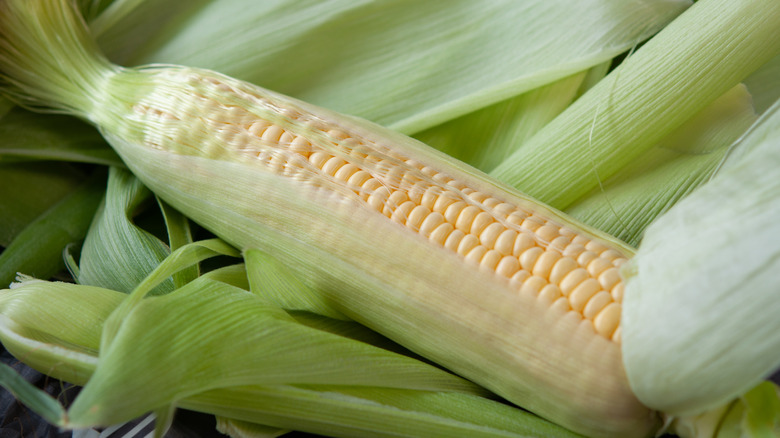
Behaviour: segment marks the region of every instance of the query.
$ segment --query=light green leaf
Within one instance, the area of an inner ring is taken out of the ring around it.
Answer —
[[[780,388],[772,382],[761,382],[738,398],[695,417],[672,418],[669,431],[678,435],[682,438],[774,438],[780,435]]]
[[[780,302],[777,298],[777,286],[780,281],[780,172],[780,104],[775,104],[761,119],[739,145],[749,151],[729,163],[711,180],[656,220],[648,229],[637,254],[630,263],[623,307],[623,359],[634,394],[646,405],[673,415],[694,415],[724,403],[748,390],[780,367]]]
[[[270,255],[259,250],[251,249],[244,252],[244,257],[248,268],[247,271],[252,292],[274,304],[286,310],[304,310],[338,319],[347,319],[344,315],[325,301],[321,295],[297,278],[296,273]]]
[[[530,140],[527,144],[494,170],[491,175],[556,208],[564,209],[636,159],[754,71],[780,53],[780,3],[769,0],[704,0],[697,2],[643,46]]]
[[[249,290],[250,286],[247,277],[247,273],[244,264],[235,264],[221,267],[203,274],[204,277],[207,277],[213,280],[222,282],[242,289]]]
[[[762,113],[774,104],[780,97],[780,66],[780,56],[776,56],[765,64],[755,72],[746,78],[745,82],[753,98],[754,104],[757,112]]]
[[[512,98],[447,122],[416,134],[415,138],[469,164],[487,172],[503,161],[539,130],[564,110],[573,100],[586,75],[582,72],[527,92]]]
[[[192,233],[189,221],[186,217],[160,199],[156,198],[163,216],[168,234],[168,240],[169,248],[173,251],[187,244],[192,243]],[[199,276],[199,268],[197,264],[185,270],[179,271],[173,275],[174,284],[176,288],[180,287]]]
[[[177,378],[179,369],[206,371],[186,381],[204,391],[176,401],[183,407],[252,422],[265,422],[278,428],[302,430],[314,433],[382,436],[575,437],[571,432],[507,404],[485,398],[481,390],[434,367],[348,339],[293,322],[281,312],[264,306],[257,296],[202,278],[167,296],[145,299],[143,312],[153,309],[154,324],[137,320],[139,313],[127,320],[140,341],[126,352],[145,361],[153,358],[145,351],[151,336],[186,345],[188,336],[198,339],[198,343],[170,351],[155,359],[154,372],[139,372],[154,381],[156,375],[163,384],[126,381],[103,394],[113,397],[138,396],[132,403],[139,405],[138,411],[158,398],[159,390],[168,391],[167,377]],[[98,364],[95,350],[78,344],[97,345],[102,323],[125,294],[104,289],[70,284],[28,280],[14,289],[0,294],[0,321],[13,323],[0,325],[0,336],[5,344],[11,339],[4,328],[13,327],[17,336],[26,339],[28,348],[14,351],[26,360],[68,376],[84,379],[97,370],[116,369],[111,358]],[[207,376],[223,372],[235,378],[235,370],[248,375],[258,368],[258,379],[279,381],[277,373],[288,374],[288,367],[276,368],[277,357],[274,353],[287,348],[293,350],[285,355],[301,356],[292,363],[294,370],[310,381],[324,365],[335,383],[299,386],[274,384],[208,388]],[[215,321],[231,324],[220,316],[210,317],[169,330],[172,319],[178,319],[177,327],[188,318],[185,311],[200,307],[195,316],[218,313],[224,316],[242,309],[251,314],[249,325],[255,325],[258,317],[272,330],[252,334],[249,339],[233,338],[241,329],[210,331]],[[267,345],[286,333],[292,337],[291,342],[280,342],[269,350]],[[324,340],[325,347],[335,346],[338,351],[312,354]],[[133,368],[138,365],[136,360],[128,359],[119,368]],[[197,360],[172,360],[185,352]],[[223,368],[215,369],[201,361],[223,363]],[[84,305],[86,313],[80,316],[72,307]],[[80,369],[81,375],[63,373],[65,369]],[[109,408],[124,410],[124,405],[108,404]],[[259,314],[252,311],[257,304],[264,310]],[[267,366],[278,370],[267,377]],[[159,366],[159,358],[164,358],[166,366]],[[170,312],[169,306],[175,306],[178,311]],[[246,361],[251,361],[253,366],[244,367]],[[212,345],[221,345],[215,352]],[[166,317],[154,316],[166,312]],[[140,377],[134,370],[130,375]],[[365,385],[371,382],[381,386]],[[203,294],[193,292],[202,289]]]
[[[218,431],[233,438],[273,438],[287,434],[289,430],[238,420],[217,416],[216,418]]]
[[[749,391],[740,398],[740,402],[745,405],[745,413],[741,424],[749,438],[771,438],[780,435],[780,388],[775,384],[771,382],[764,382]]]
[[[631,245],[637,246],[644,230],[653,220],[710,178],[732,146],[757,119],[748,93],[744,85],[738,85],[705,108],[639,158],[622,169],[592,192],[565,211],[573,217],[611,234]]]
[[[175,274],[186,270],[203,260],[220,255],[238,256],[238,252],[227,244],[217,238],[188,244],[178,249],[165,258],[161,263],[141,281],[105,323],[101,339],[101,349],[104,350],[112,343],[124,320],[141,302],[146,296],[156,290],[164,282],[169,281]],[[224,282],[220,282],[226,287],[231,285]]]
[[[201,278],[169,294],[146,299],[136,304],[123,320],[115,338],[101,350],[100,365],[69,410],[69,418],[73,427],[121,422],[205,390],[252,384],[321,384],[394,387],[483,393],[474,386],[436,368],[399,355],[298,324],[278,308],[269,307],[255,295],[222,283]],[[156,366],[161,360],[167,364],[164,368]]]
[[[459,437],[516,437],[572,438],[581,436],[506,404],[469,394],[448,392],[414,391],[393,388],[351,387],[324,385],[290,386],[275,385],[271,386],[248,386],[210,391],[195,395],[183,401],[181,406],[201,410],[212,411],[242,419],[249,419],[280,427],[334,436],[412,437],[440,438]]]
[[[507,1],[343,1],[292,3],[284,1],[249,2],[238,0],[189,3],[178,15],[171,17],[167,6],[177,2],[160,2],[142,2],[134,12],[118,11],[122,16],[120,26],[101,25],[100,20],[120,24],[120,19],[106,15],[94,23],[109,57],[125,65],[160,62],[205,67],[346,113],[357,115],[407,133],[415,133],[584,70],[608,60],[653,35],[691,3],[683,0],[625,1],[594,0],[571,2],[563,0]]]

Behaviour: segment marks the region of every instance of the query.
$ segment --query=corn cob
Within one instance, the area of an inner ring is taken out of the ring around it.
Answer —
[[[100,56],[68,2],[55,0],[37,2],[7,1],[0,8],[0,69],[8,85],[5,94],[28,106],[49,106],[94,122],[131,169],[159,196],[224,239],[243,250],[261,249],[285,263],[337,310],[525,408],[583,434],[594,436],[649,436],[658,426],[658,416],[636,400],[628,386],[620,356],[620,318],[623,287],[619,268],[633,253],[629,247],[585,227],[468,167],[413,140],[364,121],[337,114],[210,71],[174,66],[156,66],[132,69],[117,67]]]

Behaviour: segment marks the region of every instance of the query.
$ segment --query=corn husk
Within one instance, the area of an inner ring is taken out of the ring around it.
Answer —
[[[753,108],[751,97],[744,85],[738,85],[712,103],[651,149],[601,184],[595,190],[565,210],[574,217],[611,234],[634,246],[638,246],[645,228],[657,217],[709,179],[723,161],[730,148],[758,118]]]
[[[697,416],[673,418],[668,429],[682,438],[758,438],[779,436],[780,432],[780,387],[771,382],[762,382],[757,385],[736,399]]]
[[[776,56],[761,67],[755,72],[744,80],[752,96],[757,111],[761,113],[771,107],[780,97],[780,81],[776,78],[780,77],[780,56]]]
[[[529,91],[511,99],[498,103],[415,134],[415,138],[479,169],[486,172],[491,170],[559,114],[573,101],[586,76],[586,72],[581,72],[548,85]]]
[[[776,219],[780,211],[780,105],[774,105],[736,147],[747,151],[728,162],[712,180],[668,211],[650,226],[629,270],[623,313],[623,357],[633,390],[645,404],[673,415],[696,415],[722,404],[745,392],[780,366],[780,321],[776,316],[780,310],[777,293],[780,282],[780,229]]]
[[[140,228],[132,222],[133,215],[143,202],[151,200],[151,193],[127,170],[112,167],[109,173],[107,190],[102,204],[91,225],[82,248],[78,272],[76,278],[78,283],[102,287],[123,292],[130,292],[145,277],[171,252],[165,243],[149,232]],[[166,292],[172,290],[174,285],[171,279],[160,286],[159,292]]]
[[[121,64],[170,63],[208,68],[340,112],[359,116],[408,134],[415,133],[603,63],[650,37],[690,5],[688,0],[630,1],[591,0],[571,3],[565,0],[432,2],[402,1],[356,2],[350,0],[298,3],[282,1],[250,2],[233,0],[204,2],[122,2],[93,21],[91,25],[109,58]]]
[[[343,436],[452,436],[509,437],[532,436],[575,437],[572,433],[515,408],[485,398],[485,391],[435,367],[336,333],[344,322],[334,321],[330,330],[321,330],[325,323],[302,324],[277,308],[271,307],[260,297],[220,281],[237,273],[233,268],[212,272],[165,296],[133,300],[121,293],[93,287],[25,279],[17,286],[0,294],[0,338],[41,370],[87,383],[67,414],[49,420],[64,427],[123,420],[150,409],[164,410],[158,406],[177,405],[254,423],[261,421],[277,429],[286,428]],[[209,255],[205,247],[219,247],[204,241],[175,252],[131,297],[152,287],[159,277]],[[119,328],[107,344],[101,325],[110,323],[117,311],[124,314]],[[22,398],[46,412],[58,412],[57,407],[45,407],[23,394]],[[87,303],[84,314],[73,311],[72,307]],[[123,390],[107,382],[118,379]],[[196,326],[187,317],[193,315],[199,316]],[[167,361],[167,367],[154,366],[161,360]],[[122,311],[132,300],[130,313]],[[2,374],[0,382],[9,383]],[[150,374],[150,365],[158,371]]]
[[[704,0],[696,3],[624,62],[508,159],[490,174],[559,209],[564,209],[640,156],[690,118],[768,61],[780,53],[780,3],[772,0],[748,0],[737,2],[726,0]]]

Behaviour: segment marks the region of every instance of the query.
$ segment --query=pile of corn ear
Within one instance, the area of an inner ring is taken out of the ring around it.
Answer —
[[[153,412],[156,436],[163,437],[179,407],[216,416],[219,430],[233,437],[270,437],[296,431],[332,436],[485,437],[652,437],[665,433],[694,438],[780,437],[780,389],[769,378],[780,366],[780,2],[773,0],[400,1],[254,2],[239,0],[0,0],[0,289],[0,341],[19,361],[45,374],[84,387],[67,408],[5,366],[0,367],[0,384],[52,425],[73,430],[116,425]]]

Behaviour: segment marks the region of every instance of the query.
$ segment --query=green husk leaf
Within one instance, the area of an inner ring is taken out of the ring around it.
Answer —
[[[42,278],[49,278],[64,268],[63,251],[71,243],[81,241],[85,236],[95,212],[102,198],[104,175],[97,173],[26,227],[0,254],[0,287],[7,287],[14,279],[18,272]]]
[[[737,399],[695,417],[674,418],[670,426],[670,430],[682,438],[772,438],[780,435],[780,388],[772,382],[761,382]]]
[[[765,64],[755,72],[746,78],[745,82],[753,98],[754,104],[757,112],[762,113],[772,106],[780,97],[780,80],[777,79],[780,77],[780,56],[776,56]]]
[[[630,264],[623,306],[623,358],[632,388],[642,403],[672,415],[694,415],[724,403],[749,389],[780,366],[780,302],[776,298],[777,286],[780,282],[780,228],[777,217],[780,212],[780,104],[775,104],[743,139],[739,147],[748,151],[723,167],[713,179],[657,219],[648,229],[638,252]]]
[[[108,146],[100,135],[93,127],[67,116],[34,114],[17,107],[0,118],[0,138],[4,139],[0,145],[0,162],[7,162],[37,160],[49,160],[82,162],[123,167],[124,165],[114,151]]]
[[[324,3],[294,4],[284,1],[268,1],[258,4],[243,1],[191,2],[174,16],[166,6],[183,7],[177,2],[156,2],[141,3],[133,13],[116,18],[105,15],[93,24],[109,57],[120,64],[171,63],[209,68],[320,105],[368,119],[409,134],[423,130],[563,78],[606,61],[650,37],[690,5],[690,1],[666,0],[652,2],[636,0],[618,2],[597,0],[570,2],[564,0],[431,2],[403,1],[357,2],[346,0]],[[122,25],[114,27],[100,24],[104,20]]]
[[[250,249],[244,252],[244,258],[248,267],[247,270],[252,292],[286,310],[304,310],[338,319],[347,319],[342,313],[336,310],[307,285],[297,278],[297,274],[272,256],[262,251]]]
[[[582,72],[527,92],[515,97],[418,133],[415,138],[473,166],[488,172],[505,159],[524,142],[555,117],[571,103],[584,80],[586,73]]]
[[[351,353],[335,352],[334,370],[343,369],[342,385],[325,384],[298,386],[276,384],[221,387],[207,390],[176,401],[182,407],[253,422],[264,421],[281,428],[347,436],[376,436],[575,437],[572,433],[521,410],[480,396],[482,391],[436,368],[355,341],[301,325],[285,317],[279,311],[263,308],[279,317],[278,322],[267,321],[285,331],[302,331],[294,342],[308,344],[310,335],[316,338],[311,343],[317,345],[327,338],[326,344],[347,347]],[[125,295],[105,289],[69,284],[27,280],[16,289],[0,293],[0,321],[14,321],[14,326],[34,344],[29,349],[19,351],[26,362],[56,364],[57,371],[82,366],[87,375],[113,366],[102,359],[98,367],[96,351],[76,344],[81,341],[96,347],[102,323]],[[181,295],[182,304],[203,308],[202,313],[214,313],[207,307],[245,309],[245,300],[264,307],[256,296],[207,279],[210,273],[184,288],[212,285],[219,292],[208,297]],[[154,327],[159,320],[165,326],[170,318],[155,319],[155,324],[137,324],[131,319],[143,348],[146,337],[156,332],[166,339],[188,336],[187,332],[207,332],[227,349],[237,342],[225,338],[226,331],[209,332],[210,322],[193,330],[190,323],[182,330],[168,331]],[[246,348],[232,349],[231,355],[241,357],[267,354],[270,361],[275,361],[274,351],[249,339]],[[213,360],[210,347],[200,352],[195,344],[187,352],[199,360],[183,362],[164,356],[174,368],[183,367],[191,368],[203,360]],[[151,386],[137,386],[128,381],[112,389],[114,396],[137,393],[156,394],[160,387],[156,382]],[[170,295],[144,300],[145,310],[157,308],[183,291],[178,290]],[[412,379],[385,380],[389,362]],[[91,324],[80,323],[81,317],[70,306],[88,302],[86,308]],[[251,373],[253,368],[225,359],[228,363],[245,373]],[[353,366],[345,357],[365,363],[360,370],[349,372]],[[306,356],[305,362],[323,359],[328,365],[330,355]],[[52,352],[82,350],[89,353],[52,356]],[[266,361],[260,363],[259,378],[264,381]],[[305,367],[316,372],[318,368],[295,361],[295,367]],[[119,368],[134,367],[136,360],[128,360]],[[167,368],[156,367],[165,383]],[[0,329],[0,336],[5,344],[10,337]],[[348,380],[358,380],[357,386],[343,386]],[[146,357],[144,348],[130,353]],[[359,380],[371,381],[381,386],[367,386]],[[201,304],[191,303],[190,298],[207,300]],[[134,401],[140,405],[147,404],[147,397]],[[204,384],[204,375],[192,384]],[[417,389],[406,387],[406,382],[423,388]],[[139,372],[153,378],[159,373]],[[292,344],[293,356],[300,348]],[[285,349],[286,342],[275,347]],[[83,357],[91,358],[84,365]],[[264,314],[254,316],[265,320]],[[89,331],[86,337],[82,327]]]
[[[168,281],[177,273],[184,271],[202,261],[217,256],[224,255],[236,257],[239,253],[227,244],[217,238],[203,241],[194,242],[181,247],[168,256],[151,272],[137,286],[126,299],[113,313],[106,323],[103,332],[101,340],[101,348],[106,349],[108,345],[112,343],[124,320],[141,302],[147,295],[154,292],[162,282]],[[225,286],[231,286],[227,283],[219,282]]]
[[[128,293],[171,252],[167,245],[155,236],[135,225],[131,220],[143,203],[149,200],[151,193],[128,171],[117,168],[110,168],[105,198],[89,230],[81,252],[78,283],[97,286]],[[165,280],[155,293],[163,293],[173,290],[173,280]]]
[[[558,426],[508,405],[469,394],[447,392],[413,391],[392,388],[344,387],[330,385],[276,386],[249,386],[211,391],[195,395],[181,404],[190,408],[215,411],[238,418],[247,418],[283,428],[314,432],[332,436],[420,437],[441,438],[456,436],[481,437],[582,437]]]
[[[173,422],[176,409],[174,404],[170,404],[170,405],[162,407],[154,411],[155,419],[155,427],[153,433],[153,438],[163,438],[169,429]]]
[[[0,96],[0,118],[4,117],[4,116],[15,107],[14,103],[5,97],[4,96]]]
[[[289,432],[289,430],[268,426],[258,424],[250,422],[232,419],[220,416],[216,416],[217,427],[218,431],[233,438],[275,438],[283,435]]]
[[[748,437],[753,438],[768,438],[780,435],[780,388],[775,384],[771,382],[763,382],[751,390],[740,398],[740,403],[745,406],[745,413],[741,421],[742,429],[748,431]]]
[[[567,209],[567,213],[580,220],[615,236],[633,246],[638,246],[644,230],[653,220],[710,178],[724,158],[729,149],[757,119],[751,103],[750,96],[743,85],[738,85],[701,111],[635,161],[619,171],[590,194]]]
[[[735,3],[729,0],[705,0],[697,2],[631,56],[508,159],[490,174],[557,208],[564,209],[629,164],[751,73],[780,53],[780,3],[770,0],[747,0]]]
[[[65,410],[59,402],[48,394],[27,381],[11,367],[5,364],[0,364],[0,385],[9,391],[20,401],[38,414],[51,424],[56,425],[61,425],[65,423]]]
[[[0,339],[7,350],[30,366],[52,377],[78,384],[84,384],[92,373],[96,365],[102,326],[107,317],[122,301],[124,294],[106,289],[58,282],[50,282],[26,278],[9,290],[3,290],[0,294]]]
[[[132,8],[136,4],[143,0],[78,0],[79,8],[85,18],[90,21],[102,13],[106,8],[111,7],[115,8],[120,7]]]
[[[36,162],[27,163],[10,163],[0,164],[0,246],[8,246],[19,233],[32,222],[75,190],[84,182],[85,175],[66,163]]]
[[[367,345],[302,326],[277,308],[267,306],[261,299],[246,291],[203,277],[167,295],[145,299],[135,305],[123,320],[115,338],[101,349],[100,365],[69,410],[69,417],[72,427],[118,423],[205,390],[251,384],[340,384],[364,386],[380,385],[390,387],[445,390],[483,393],[474,386],[434,367]],[[147,371],[162,359],[169,365],[152,374]],[[156,388],[152,394],[145,388]],[[316,366],[312,366],[312,358],[316,358]]]
[[[163,216],[168,234],[169,248],[174,251],[183,246],[193,242],[191,229],[189,220],[179,212],[168,205],[163,201],[157,198],[158,203]],[[186,269],[178,272],[173,275],[174,287],[177,288],[193,280],[199,276],[199,269],[198,265],[193,265]]]
[[[202,275],[215,281],[219,281],[242,289],[249,290],[250,288],[244,263],[243,264],[235,264],[217,268]]]

